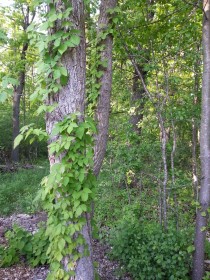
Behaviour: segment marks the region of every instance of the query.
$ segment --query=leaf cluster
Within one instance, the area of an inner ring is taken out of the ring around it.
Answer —
[[[46,254],[47,248],[49,245],[49,239],[45,234],[45,230],[44,226],[39,228],[39,230],[34,234],[28,232],[15,224],[10,232],[9,230],[6,234],[7,243],[6,247],[2,246],[0,248],[0,266],[5,267],[10,266],[21,261],[24,258],[32,267],[42,264],[42,265],[48,263],[48,258]]]
[[[146,222],[148,223],[141,222],[131,223],[127,222],[118,227],[118,229],[114,233],[112,240],[113,249],[112,253],[114,257],[121,261],[124,266],[125,270],[130,272],[134,279],[171,279],[178,280],[190,279],[189,274],[191,263],[191,256],[192,248],[191,241],[192,237],[186,231],[177,231],[173,228],[169,228],[167,232],[163,231],[160,225]]]

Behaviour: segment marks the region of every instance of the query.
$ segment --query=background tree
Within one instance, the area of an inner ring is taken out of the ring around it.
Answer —
[[[210,199],[210,184],[209,186],[210,179],[209,175],[210,163],[210,157],[209,159],[210,151],[209,141],[210,139],[210,110],[209,112],[210,104],[210,63],[209,59],[210,49],[210,4],[208,0],[203,0],[203,9],[204,13],[203,20],[203,71],[202,94],[202,106],[201,129],[200,146],[201,168],[201,187],[199,195],[199,205],[196,217],[196,227],[195,244],[195,248],[193,268],[193,273],[192,280],[201,280],[204,275],[204,254],[205,241],[207,229],[207,224],[208,210]]]
[[[8,38],[3,47],[4,51],[4,58],[2,59],[3,65],[1,74],[4,81],[2,97],[9,98],[12,96],[12,141],[12,147],[14,144],[14,140],[20,132],[20,117],[21,103],[20,105],[21,98],[24,94],[24,89],[26,93],[27,91],[25,85],[26,85],[27,73],[30,64],[34,62],[30,55],[27,56],[27,52],[29,47],[29,40],[26,31],[28,27],[33,21],[35,16],[35,12],[30,12],[30,3],[25,3],[22,1],[14,1],[13,6],[7,7],[3,7],[1,10],[2,16],[4,20],[3,28],[9,33]],[[19,147],[14,148],[16,149],[12,149],[11,156],[12,161],[17,162],[19,161]],[[13,87],[13,94],[6,95],[6,89],[9,85],[12,90]],[[26,108],[23,108],[23,113],[25,117]],[[26,99],[24,95],[23,106]]]

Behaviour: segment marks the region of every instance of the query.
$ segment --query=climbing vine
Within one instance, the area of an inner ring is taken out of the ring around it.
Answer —
[[[78,259],[89,254],[89,249],[81,232],[87,221],[87,214],[91,209],[91,202],[94,197],[95,178],[92,172],[93,168],[93,135],[96,131],[94,124],[91,118],[86,118],[83,122],[79,113],[75,113],[67,116],[59,122],[54,125],[50,138],[49,151],[49,157],[54,159],[49,176],[43,179],[41,197],[43,201],[44,207],[48,214],[46,230],[46,234],[50,242],[47,250],[50,266],[50,273],[47,279],[68,279],[76,273],[74,272]],[[34,26],[30,26],[28,31],[31,35],[32,41],[37,41],[37,45],[40,53],[40,60],[37,65],[40,86],[31,98],[45,101],[46,104],[39,106],[38,113],[44,112],[52,112],[56,109],[57,103],[47,104],[46,100],[51,96],[58,94],[62,87],[66,85],[69,79],[67,70],[62,64],[62,57],[69,48],[73,48],[78,46],[80,42],[79,31],[73,28],[70,19],[72,9],[69,5],[68,1],[62,1],[62,5],[59,1],[46,1],[49,11],[45,15],[45,22],[40,26],[39,33],[34,32]],[[68,256],[68,261],[67,270],[62,262]]]
[[[94,197],[95,178],[92,172],[93,163],[92,134],[95,130],[94,125],[90,118],[78,124],[77,119],[77,114],[66,118],[61,122],[57,123],[52,133],[60,136],[57,140],[49,145],[50,154],[56,154],[57,158],[62,157],[59,163],[55,163],[52,167],[51,174],[42,181],[43,187],[42,198],[44,202],[44,206],[48,213],[48,217],[46,235],[49,236],[50,244],[47,251],[50,260],[51,268],[51,274],[47,279],[69,279],[68,277],[74,275],[75,262],[84,255],[88,254],[88,249],[82,236],[81,231],[86,222],[85,216],[91,209],[91,202]],[[60,262],[66,255],[70,256],[68,267],[69,271],[68,273],[62,269]],[[80,246],[84,247],[82,254],[77,251]]]

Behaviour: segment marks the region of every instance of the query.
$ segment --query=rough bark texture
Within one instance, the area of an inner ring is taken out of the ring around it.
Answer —
[[[97,130],[98,132],[95,138],[94,157],[94,174],[97,176],[99,173],[105,154],[108,137],[109,116],[110,106],[110,99],[112,80],[112,58],[113,38],[112,34],[108,34],[104,40],[99,44],[105,48],[101,52],[101,61],[107,61],[107,66],[102,69],[98,69],[103,71],[103,74],[99,81],[101,85],[96,112],[96,116]],[[112,21],[112,15],[107,11],[116,7],[117,0],[102,0],[100,7],[100,13],[98,23],[98,33],[103,32],[108,28]]]
[[[202,94],[202,113],[201,122],[200,145],[201,171],[201,187],[199,195],[200,209],[198,209],[196,219],[195,249],[193,264],[193,271],[192,280],[201,280],[204,274],[204,244],[206,236],[206,230],[204,230],[207,225],[207,215],[208,217],[207,209],[209,205],[210,195],[210,133],[210,5],[209,0],[204,0],[203,3],[204,14],[203,27],[203,71]]]
[[[73,28],[80,31],[80,37],[81,41],[79,46],[75,48],[71,48],[63,55],[62,62],[67,69],[69,75],[69,79],[67,85],[62,88],[57,94],[51,95],[48,98],[47,103],[50,105],[57,103],[58,105],[55,110],[51,113],[47,113],[46,118],[46,128],[49,135],[50,135],[55,124],[60,121],[66,116],[75,112],[81,112],[81,120],[84,115],[85,93],[86,64],[85,49],[85,33],[84,10],[84,2],[81,0],[73,0],[69,3],[73,8],[72,14],[69,20],[73,23]],[[76,276],[71,278],[73,280],[94,280],[94,271],[92,257],[92,251],[90,231],[88,225],[88,220],[87,223],[83,228],[81,232],[89,246],[90,255],[86,257],[81,258],[77,263],[75,268]],[[49,159],[52,168],[53,164],[59,161],[59,159],[52,155]],[[65,257],[62,261],[65,270],[68,271],[67,265],[69,258]],[[58,9],[60,4],[61,6],[63,1],[59,1],[56,5]],[[80,252],[83,248],[78,248]],[[53,137],[52,139],[49,141],[53,141]]]

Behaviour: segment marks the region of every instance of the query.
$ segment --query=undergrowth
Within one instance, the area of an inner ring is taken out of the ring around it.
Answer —
[[[49,240],[45,234],[45,226],[40,227],[38,231],[34,234],[28,232],[16,225],[14,225],[11,231],[6,232],[7,246],[0,246],[0,267],[7,267],[22,261],[23,260],[27,261],[30,265],[34,267],[41,264],[45,264],[49,261],[46,253],[49,245]]]
[[[39,210],[40,206],[40,203],[34,204],[33,202],[35,198],[40,187],[40,183],[43,177],[49,173],[49,168],[46,162],[42,162],[41,165],[37,165],[30,169],[22,169],[17,172],[0,174],[0,211],[1,215],[7,216],[14,213],[30,213]]]

